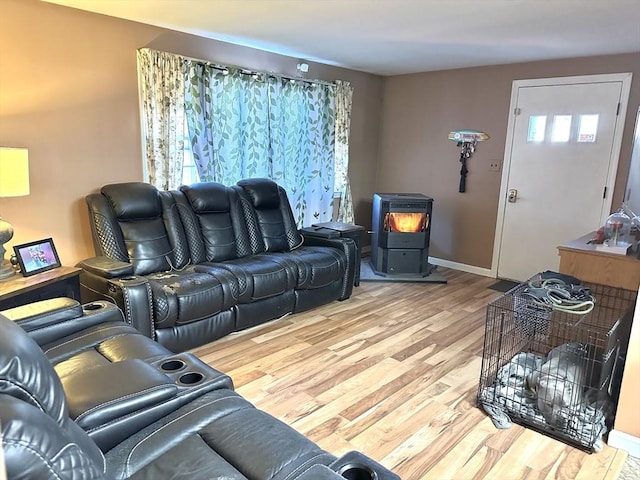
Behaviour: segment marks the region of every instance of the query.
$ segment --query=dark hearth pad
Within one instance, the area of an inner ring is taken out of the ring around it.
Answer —
[[[361,276],[360,280],[363,282],[397,282],[434,283],[446,284],[448,280],[433,267],[433,269],[429,275],[425,277],[415,274],[402,274],[382,276],[375,274],[372,270],[369,257],[364,257],[361,262]]]

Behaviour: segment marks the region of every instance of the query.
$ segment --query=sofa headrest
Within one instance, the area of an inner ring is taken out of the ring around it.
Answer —
[[[194,184],[190,186],[181,186],[180,189],[185,195],[189,201],[196,214],[207,213],[216,213],[227,212],[230,210],[229,191],[227,187],[221,184],[212,182]]]
[[[147,219],[160,217],[162,213],[161,201],[157,189],[152,185],[141,182],[128,182],[126,183],[112,184],[103,186],[101,192],[108,200],[118,220],[123,220],[127,221]]]
[[[36,407],[51,417],[61,425],[67,419],[68,414],[65,396],[61,382],[52,365],[36,342],[17,324],[0,313],[0,392],[20,399]]]
[[[249,196],[255,209],[274,209],[279,207],[280,203],[279,188],[277,183],[269,179],[259,178],[241,180],[237,183]]]

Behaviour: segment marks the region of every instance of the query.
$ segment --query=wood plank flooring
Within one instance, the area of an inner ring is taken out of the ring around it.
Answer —
[[[336,456],[354,449],[365,453],[400,475],[404,480],[555,479],[616,480],[627,456],[626,452],[606,446],[600,453],[590,454],[517,425],[505,430],[496,429],[487,415],[475,405],[482,355],[486,304],[502,294],[487,288],[496,280],[440,267],[439,271],[447,277],[448,284],[362,282],[350,299],[286,317],[224,338],[193,351],[200,358],[233,378],[237,391],[258,407],[281,419]]]

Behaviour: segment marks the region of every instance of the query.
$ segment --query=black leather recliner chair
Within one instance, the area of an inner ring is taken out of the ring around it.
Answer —
[[[206,365],[191,364],[185,354],[164,356],[161,345],[154,350],[153,341],[115,319],[108,305],[86,304],[80,313],[72,300],[62,299],[12,309],[0,315],[0,420],[3,448],[8,479],[191,479],[271,479],[278,480],[359,478],[398,479],[396,475],[366,456],[353,451],[338,459],[285,424],[255,407],[229,388],[228,378]],[[35,339],[58,348],[70,344],[74,347],[54,366]],[[55,370],[70,361],[76,366],[66,372],[66,385]],[[184,390],[190,390],[188,402],[169,402]],[[144,416],[144,412],[157,412],[159,406],[168,404],[173,408],[163,410],[163,415]],[[97,327],[102,327],[103,342],[95,342]],[[96,427],[109,432],[107,436],[95,435]],[[151,357],[143,359],[132,358],[135,352]],[[214,381],[215,387],[208,388],[208,374]],[[114,361],[113,355],[120,355],[124,360]],[[109,328],[115,336],[106,333]]]
[[[215,183],[201,183],[165,193],[146,183],[124,183],[104,186],[100,192],[86,196],[96,255],[77,264],[84,270],[80,276],[82,301],[107,300],[115,303],[124,311],[127,321],[140,331],[176,352],[198,346],[233,332],[291,313],[300,312],[331,301],[348,299],[352,292],[356,258],[355,243],[349,239],[304,238],[297,229],[285,191],[270,179],[248,179],[231,188]]]
[[[233,382],[228,376],[210,367],[190,353],[175,354],[125,323],[121,312],[116,306],[107,302],[98,302],[82,305],[73,299],[57,298],[3,311],[4,316],[19,325],[37,342],[59,378],[67,399],[69,415],[103,450],[109,449],[133,433],[209,391],[222,388],[233,389]],[[12,352],[8,345],[0,355]]]

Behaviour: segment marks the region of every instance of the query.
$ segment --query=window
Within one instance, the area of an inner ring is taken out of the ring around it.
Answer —
[[[529,122],[529,126],[527,140],[529,142],[543,142],[545,138],[546,120],[546,115],[531,115]]]
[[[594,143],[596,140],[596,136],[598,127],[599,115],[597,114],[584,114],[580,116],[577,141],[579,143]]]
[[[555,143],[565,143],[569,142],[571,130],[572,115],[554,115],[551,137],[551,141]]]

